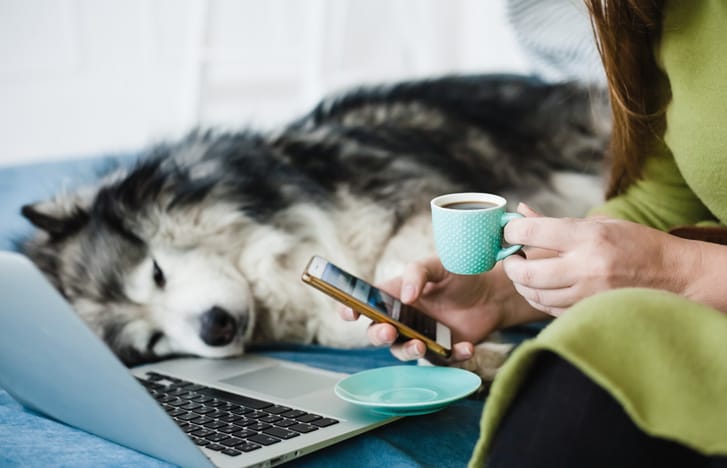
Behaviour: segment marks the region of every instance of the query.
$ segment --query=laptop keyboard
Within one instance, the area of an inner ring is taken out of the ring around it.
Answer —
[[[284,442],[304,434],[337,424],[338,420],[261,400],[201,385],[153,372],[148,372],[145,379],[137,378],[141,383],[175,421],[188,435],[195,444],[233,457],[267,446]]]

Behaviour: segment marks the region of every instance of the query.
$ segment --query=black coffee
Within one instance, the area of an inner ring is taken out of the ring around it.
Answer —
[[[495,203],[488,202],[482,201],[462,201],[442,205],[443,209],[444,208],[459,210],[477,210],[493,208],[499,206]]]

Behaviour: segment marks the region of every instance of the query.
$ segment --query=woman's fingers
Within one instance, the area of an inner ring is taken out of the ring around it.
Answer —
[[[581,237],[582,228],[578,220],[567,218],[529,217],[510,221],[504,228],[504,239],[511,244],[517,244],[557,251],[564,251],[576,244]]]
[[[411,340],[405,343],[395,345],[390,348],[392,354],[398,359],[402,361],[409,361],[418,359],[424,356],[426,348],[423,342],[419,340]]]
[[[515,283],[523,285],[531,288],[544,289],[550,289],[570,287],[577,281],[582,268],[572,268],[569,261],[563,257],[553,257],[538,259],[527,259],[517,256],[510,256],[503,261],[503,269],[508,278]]]
[[[348,321],[354,321],[359,318],[360,314],[354,311],[349,307],[345,306],[341,304],[337,304],[336,309],[342,319]]]
[[[517,207],[517,212],[527,217],[539,217],[543,216],[538,212],[536,211],[526,204],[522,202],[520,202]]]
[[[395,343],[398,336],[396,329],[392,325],[380,323],[371,325],[368,330],[368,337],[370,342],[377,346],[390,346],[391,353],[398,359],[404,361],[409,361],[425,357],[426,351],[426,345],[420,340],[414,339],[401,343]],[[458,342],[452,348],[451,361],[463,361],[472,357],[474,350],[473,344],[468,342]]]
[[[376,346],[392,345],[396,340],[398,336],[398,332],[392,325],[385,323],[372,323],[368,328],[367,334],[370,342]]]
[[[401,277],[401,280],[399,296],[402,302],[409,304],[419,298],[425,286],[429,282],[437,282],[444,278],[447,274],[437,257],[430,257],[421,262],[411,263],[407,264]]]
[[[409,361],[426,357],[426,348],[423,342],[419,340],[411,340],[401,344],[394,345],[390,348],[393,355],[398,359],[404,361]],[[474,350],[473,344],[468,342],[461,342],[455,344],[452,348],[452,355],[446,360],[450,362],[457,362],[464,361],[472,357]]]
[[[530,288],[521,284],[513,283],[517,292],[532,304],[538,304],[542,311],[544,307],[549,309],[560,308],[567,308],[571,306],[581,299],[581,295],[573,288],[569,287],[560,289],[544,289]]]

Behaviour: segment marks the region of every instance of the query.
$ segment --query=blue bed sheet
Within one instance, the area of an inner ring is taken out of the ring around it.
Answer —
[[[291,462],[291,466],[311,467],[316,466],[383,466],[402,467],[415,466],[460,467],[465,466],[478,435],[478,423],[484,401],[469,397],[433,414],[406,418]],[[76,467],[125,466],[169,466],[163,462],[26,410],[0,388],[0,466],[72,466]],[[0,168],[0,250],[14,250],[16,240],[30,231],[30,226],[19,214],[21,205],[48,197],[59,190],[90,182],[109,165],[127,164],[133,157],[117,156]],[[353,372],[376,367],[399,364],[386,349],[369,348],[352,350],[341,350],[315,346],[281,345],[258,350],[265,354],[336,371]]]

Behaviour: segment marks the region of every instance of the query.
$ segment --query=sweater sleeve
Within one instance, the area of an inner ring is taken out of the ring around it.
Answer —
[[[664,231],[679,225],[691,225],[713,220],[714,217],[684,181],[671,153],[665,145],[658,150],[646,160],[641,179],[632,184],[623,194],[611,199],[604,204],[592,210],[588,215],[602,215],[629,220],[650,226]]]
[[[641,179],[630,186],[624,194],[593,210],[591,214],[600,214],[631,220],[664,230],[675,226],[727,222],[727,189],[724,181],[727,176],[727,158],[725,152],[727,136],[723,125],[727,96],[723,80],[727,71],[727,43],[724,39],[724,27],[727,21],[727,3],[720,0],[699,2],[667,1],[660,46],[656,52],[657,60],[667,76],[672,97],[666,112],[666,130],[663,146],[647,156]]]

